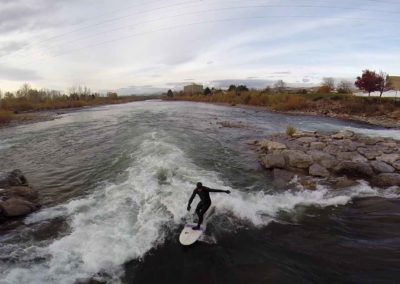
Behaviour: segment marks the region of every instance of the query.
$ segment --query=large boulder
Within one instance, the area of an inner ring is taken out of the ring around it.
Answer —
[[[378,175],[376,181],[379,185],[384,186],[400,186],[400,174],[396,173],[383,173]]]
[[[335,157],[327,153],[320,151],[316,150],[313,150],[308,152],[308,154],[311,155],[311,156],[315,162],[317,162],[324,167],[328,169],[335,167],[338,163],[338,162]]]
[[[16,169],[11,172],[0,172],[0,188],[7,188],[11,186],[26,185],[28,184],[27,180],[20,170]]]
[[[313,176],[320,177],[329,177],[330,174],[328,170],[322,166],[317,163],[312,164],[309,169],[309,174]]]
[[[357,147],[357,152],[364,156],[365,157],[369,160],[373,160],[374,159],[378,156],[383,154],[380,150],[376,150],[376,149],[371,150],[370,148],[363,147],[359,147],[358,149]]]
[[[317,138],[313,137],[301,137],[296,140],[300,143],[309,143],[316,142],[317,140]]]
[[[284,186],[286,185],[294,178],[295,174],[293,172],[282,169],[275,168],[273,171],[274,182],[278,185]]]
[[[34,202],[38,199],[38,191],[28,186],[12,186],[8,188],[1,191],[0,192],[0,197],[2,197],[6,199],[13,198],[11,197],[21,198],[29,201]]]
[[[263,156],[262,155],[260,163],[266,168],[268,169],[275,168],[284,168],[285,166],[285,160],[282,154],[268,154]]]
[[[367,162],[367,159],[359,154],[358,152],[338,152],[336,156],[338,160],[342,161],[345,160],[349,160],[355,162]]]
[[[262,149],[268,152],[271,152],[283,150],[287,148],[285,144],[278,142],[268,140],[264,140],[260,142],[261,149]]]
[[[5,201],[1,202],[0,201],[0,206],[1,212],[4,216],[9,217],[15,217],[24,216],[37,210],[41,207],[39,206],[26,200],[18,198],[11,198]]]
[[[393,163],[392,164],[392,165],[396,170],[400,171],[400,160],[396,161]]]
[[[311,142],[310,145],[310,149],[317,150],[323,150],[326,146],[326,144],[322,142]]]
[[[384,154],[377,157],[376,158],[377,160],[385,162],[389,164],[393,164],[400,160],[400,154]]]
[[[337,174],[343,174],[354,177],[371,178],[374,173],[371,167],[368,163],[364,162],[343,161],[341,161],[334,169]]]
[[[380,173],[393,173],[395,170],[392,166],[384,162],[377,160],[375,160],[370,163],[375,172]]]
[[[352,138],[354,136],[354,132],[347,130],[343,131],[342,131],[332,135],[330,136],[334,139],[339,139]]]
[[[313,164],[313,158],[309,155],[304,153],[304,152],[297,150],[284,150],[282,153],[287,161],[288,161],[289,166],[296,168],[306,169],[307,168]]]

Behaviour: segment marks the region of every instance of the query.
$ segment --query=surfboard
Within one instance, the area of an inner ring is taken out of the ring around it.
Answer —
[[[197,224],[186,224],[181,233],[179,237],[179,240],[181,244],[186,246],[195,243],[205,231],[206,227],[205,225],[201,225],[200,228],[200,230],[193,230],[193,227],[197,226]]]
[[[179,240],[181,244],[186,246],[195,243],[201,236],[205,231],[207,222],[210,217],[215,211],[215,207],[211,205],[211,207],[205,214],[203,223],[200,227],[200,230],[193,230],[192,228],[198,225],[196,224],[186,224],[183,229],[179,237]]]

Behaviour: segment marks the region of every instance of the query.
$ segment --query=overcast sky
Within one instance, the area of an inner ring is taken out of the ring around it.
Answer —
[[[393,75],[400,75],[400,0],[316,0],[312,1],[292,0],[127,0],[0,0],[0,89],[13,91],[26,81],[35,87],[65,90],[72,86],[85,85],[94,90],[118,90],[123,93],[155,91],[166,88],[178,89],[187,82],[196,82],[223,87],[230,83],[244,83],[254,87],[262,87],[278,79],[295,84],[318,84],[324,76],[353,79],[364,69],[382,70]]]

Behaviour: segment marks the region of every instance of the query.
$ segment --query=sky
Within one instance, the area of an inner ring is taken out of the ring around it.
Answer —
[[[352,81],[365,69],[381,70],[391,75],[400,75],[400,0],[394,0],[180,0],[0,0],[0,91],[15,91],[26,82],[34,87],[66,91],[73,86],[84,85],[95,91],[116,91],[122,94],[159,92],[167,89],[180,90],[183,85],[194,82],[216,87],[225,87],[231,84],[244,84],[254,88],[263,88],[281,79],[293,86],[310,86],[319,84],[324,77],[333,77],[338,81],[344,79]]]

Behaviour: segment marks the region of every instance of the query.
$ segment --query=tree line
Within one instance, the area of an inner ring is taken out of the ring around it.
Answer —
[[[382,71],[378,73],[367,69],[362,71],[362,75],[357,77],[354,83],[348,80],[341,80],[337,83],[333,77],[324,77],[321,84],[314,92],[322,94],[326,94],[334,92],[341,94],[351,94],[355,91],[355,87],[364,92],[368,93],[369,97],[372,92],[379,92],[381,98],[384,92],[392,90],[392,86],[388,75]],[[301,88],[292,88],[288,87],[287,83],[282,80],[277,80],[272,86],[268,86],[260,91],[263,93],[272,94],[274,93],[279,94],[293,92],[304,94],[309,93],[311,89]],[[251,90],[245,85],[234,85],[232,84],[225,90],[218,88],[211,87],[213,88],[206,87],[203,91],[203,95],[208,96],[208,95],[219,94],[225,91],[239,95],[243,92],[248,92]],[[170,88],[165,95],[168,97],[174,97],[174,93]],[[176,92],[177,95],[187,95],[182,91],[180,92]]]

